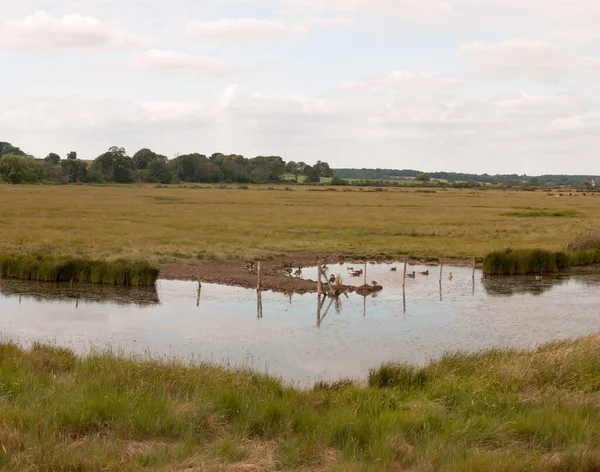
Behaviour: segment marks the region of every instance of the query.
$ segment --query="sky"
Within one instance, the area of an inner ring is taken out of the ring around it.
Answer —
[[[600,28],[600,2],[593,0],[0,0],[0,141],[8,141],[37,157],[76,150],[80,158],[93,159],[111,146],[125,147],[130,154],[146,146],[169,157],[191,152],[281,156],[287,161],[328,161],[332,167],[405,168],[479,173],[562,174],[600,174]]]

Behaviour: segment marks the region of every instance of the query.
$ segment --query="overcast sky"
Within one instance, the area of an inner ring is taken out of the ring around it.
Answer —
[[[92,159],[112,145],[124,146],[130,154],[145,146],[171,157],[178,153],[236,153],[246,155],[281,155],[285,160],[328,161],[333,167],[379,167],[498,173],[573,173],[600,174],[600,1],[594,0],[27,0],[0,0],[0,140],[10,142],[39,157],[76,150],[81,158]]]

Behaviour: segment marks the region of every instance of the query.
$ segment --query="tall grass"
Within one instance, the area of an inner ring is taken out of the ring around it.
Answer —
[[[496,251],[487,255],[484,260],[484,273],[491,275],[518,275],[552,273],[568,269],[571,267],[600,263],[600,250],[596,249],[590,249],[578,251],[554,252],[540,249],[524,250],[520,250],[504,249],[506,250]]]
[[[600,471],[600,411],[598,404],[600,385],[600,335],[573,342],[555,343],[530,352],[496,350],[477,354],[450,354],[420,369],[390,363],[370,372],[369,384],[361,387],[346,381],[301,391],[276,379],[244,370],[229,370],[206,364],[198,365],[115,356],[109,352],[96,352],[80,358],[67,349],[38,344],[27,350],[9,342],[0,342],[0,470],[25,472],[63,470],[76,471],[211,470],[453,471],[539,470],[574,471]]]
[[[44,255],[6,254],[0,254],[0,277],[43,282],[67,282],[130,286],[153,286],[158,278],[159,270],[146,262],[121,259],[114,261],[108,261]]]

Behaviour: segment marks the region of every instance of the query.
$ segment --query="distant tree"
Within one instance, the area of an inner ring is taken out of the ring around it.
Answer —
[[[72,151],[67,154],[67,159],[70,160],[76,160],[77,158],[77,153],[76,151]]]
[[[85,182],[87,181],[88,173],[87,165],[81,160],[76,160],[68,159],[61,162],[61,166],[62,176],[63,182],[68,183]]]
[[[416,181],[423,182],[429,182],[431,179],[430,175],[426,173],[419,173],[415,178]]]
[[[55,153],[49,153],[45,160],[53,164],[57,164],[59,163],[61,159],[59,155]]]
[[[23,155],[21,156],[27,155],[18,147],[14,146],[11,144],[7,142],[0,142],[0,156],[9,154],[18,155]]]
[[[133,161],[128,155],[127,157],[125,148],[113,146],[105,153],[97,157],[92,164],[92,170],[98,172],[103,175],[106,180],[118,183],[128,183],[133,181],[133,172],[134,166]]]
[[[323,161],[317,161],[317,163],[313,167],[318,173],[320,177],[330,178],[334,175],[328,163]]]
[[[305,171],[306,180],[304,181],[307,183],[319,183],[320,181],[320,176],[319,171],[316,167],[306,166]]]
[[[147,148],[143,148],[134,154],[132,158],[135,168],[139,170],[148,169],[150,163],[156,160],[160,160],[166,163],[167,159],[166,156],[160,155]]]
[[[149,182],[152,182],[164,184],[168,184],[172,183],[173,179],[173,174],[165,160],[155,159],[150,162],[147,169],[148,173],[147,177]]]
[[[14,184],[28,182],[35,182],[40,180],[44,174],[44,170],[41,164],[36,159],[25,155],[12,153],[10,154],[6,154],[0,157],[0,178]]]
[[[222,174],[219,167],[216,163],[209,160],[205,155],[199,154],[188,154],[179,156],[169,162],[169,166],[177,179],[187,182],[217,182],[222,180]]]

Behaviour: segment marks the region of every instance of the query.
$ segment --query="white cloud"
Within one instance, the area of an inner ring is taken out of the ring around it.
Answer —
[[[0,25],[0,49],[19,50],[38,52],[58,52],[85,51],[110,46],[124,48],[146,46],[150,43],[149,39],[121,30],[113,28],[96,18],[83,16],[79,14],[72,14],[61,17],[54,17],[41,9],[19,21],[8,20]]]
[[[240,66],[212,57],[167,50],[150,49],[141,54],[134,59],[132,64],[135,69],[150,71],[167,74],[221,77],[233,71],[241,68]]]
[[[383,76],[378,76],[356,81],[343,83],[341,86],[342,90],[348,91],[367,92],[373,93],[390,88],[411,90],[420,89],[448,89],[460,86],[462,82],[459,78],[428,73],[415,73],[404,71],[396,71]]]
[[[332,26],[345,27],[354,26],[356,23],[356,19],[352,18],[344,17],[308,17],[302,19],[301,23],[309,27],[328,27]]]
[[[297,7],[309,10],[354,13],[365,13],[391,15],[406,18],[424,19],[425,18],[439,18],[451,13],[453,6],[453,0],[292,0],[291,3]]]
[[[290,39],[305,35],[307,32],[307,28],[300,26],[289,26],[280,21],[274,21],[252,18],[242,18],[238,19],[228,18],[223,18],[217,21],[207,22],[199,21],[195,20],[189,23],[186,29],[186,34],[193,38],[210,41],[233,42],[254,42],[277,41]]]
[[[496,44],[474,43],[464,45],[458,50],[458,54],[466,58],[476,67],[485,73],[494,76],[499,74],[503,76],[512,76],[538,82],[554,82],[571,75],[579,73],[600,70],[600,59],[584,57],[562,48],[552,46],[542,41],[533,41],[518,39],[511,39]]]

